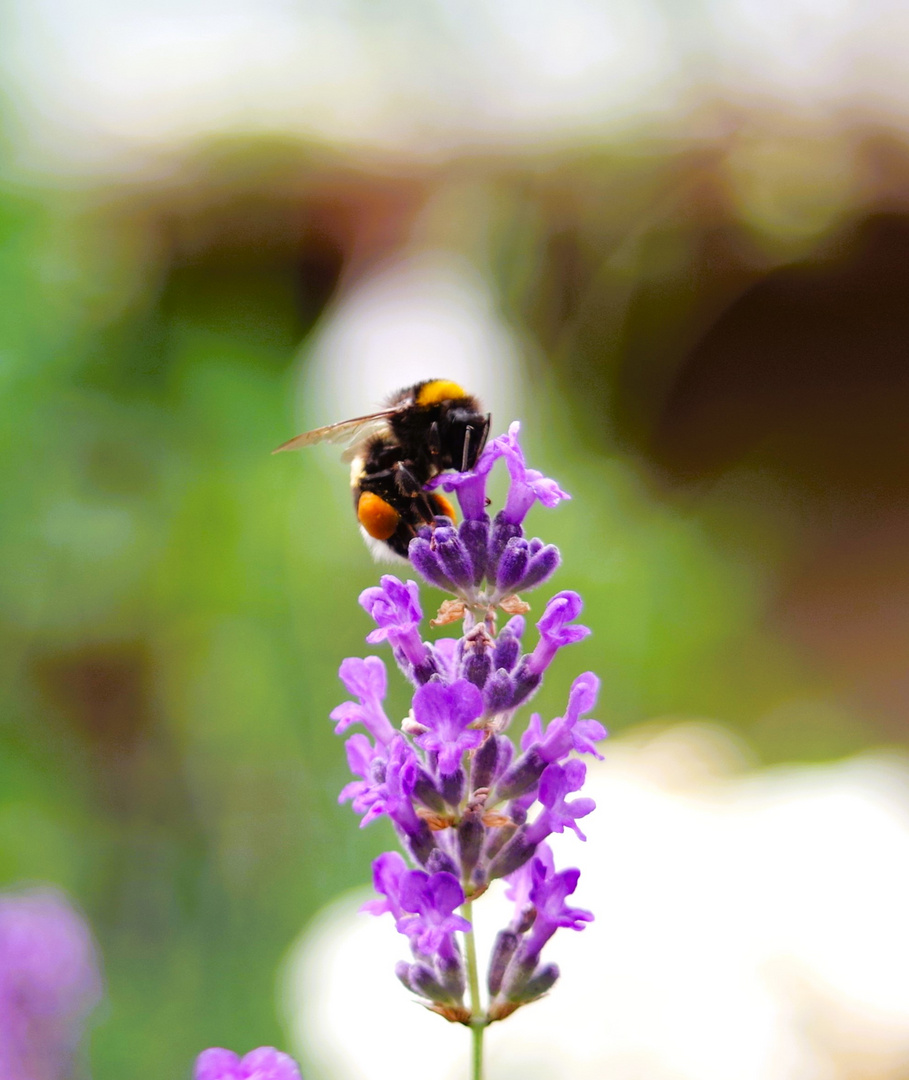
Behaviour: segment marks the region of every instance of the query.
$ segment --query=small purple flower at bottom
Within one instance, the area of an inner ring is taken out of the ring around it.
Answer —
[[[252,1050],[241,1059],[236,1053],[222,1048],[212,1048],[204,1051],[198,1056],[195,1067],[194,1080],[302,1080],[298,1065],[290,1056],[268,1046]]]
[[[101,998],[102,984],[92,935],[87,925],[61,894],[47,888],[0,895],[0,1076],[5,1080],[49,1080],[71,1075],[85,1020]]]

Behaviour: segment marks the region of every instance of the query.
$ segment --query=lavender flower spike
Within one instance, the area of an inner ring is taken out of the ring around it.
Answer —
[[[203,1051],[196,1060],[194,1080],[302,1080],[298,1064],[288,1055],[266,1045],[250,1052],[241,1059],[237,1054],[223,1048],[213,1048]]]
[[[342,792],[366,822],[387,814],[408,857],[388,851],[372,864],[377,898],[364,907],[374,915],[389,913],[409,945],[410,958],[399,960],[394,973],[427,1009],[470,1028],[474,1042],[474,1080],[480,1080],[483,1029],[551,990],[559,976],[557,966],[540,960],[542,949],[561,926],[581,930],[594,916],[565,902],[578,885],[578,870],[556,870],[546,839],[569,828],[584,840],[578,821],[595,810],[594,800],[579,795],[587,770],[576,754],[600,755],[595,744],[607,734],[601,723],[588,717],[596,702],[600,681],[589,671],[574,679],[565,713],[546,726],[535,716],[522,739],[520,756],[507,731],[519,706],[537,689],[561,647],[584,639],[591,631],[575,622],[583,607],[579,594],[565,590],[549,599],[537,623],[539,639],[532,651],[523,652],[526,603],[514,594],[542,585],[560,565],[558,548],[524,536],[523,520],[534,503],[552,507],[569,497],[556,482],[527,467],[514,423],[507,434],[489,442],[472,470],[438,475],[427,487],[456,490],[465,520],[456,527],[447,515],[427,523],[409,545],[411,564],[428,582],[452,594],[438,621],[465,619],[462,636],[425,643],[420,634],[421,611],[417,586],[388,575],[359,599],[377,625],[366,641],[388,644],[403,674],[415,685],[410,711],[396,731],[384,711],[385,667],[377,657],[345,659],[340,675],[352,698],[332,712],[339,733],[357,721],[367,729],[348,737],[346,748],[353,779]],[[496,936],[486,978],[487,999],[481,997],[471,908],[500,877],[507,877],[515,916]],[[489,471],[500,459],[508,469],[510,484],[504,507],[491,520],[485,503]],[[513,616],[497,633],[497,607]]]

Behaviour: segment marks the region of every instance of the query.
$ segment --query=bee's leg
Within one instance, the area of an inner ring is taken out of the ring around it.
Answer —
[[[402,461],[395,466],[395,479],[397,488],[402,494],[411,498],[414,507],[426,523],[432,523],[435,516],[435,510],[414,473]]]
[[[429,431],[427,440],[430,456],[434,461],[441,456],[441,438],[437,422],[433,421]]]
[[[365,474],[368,478],[370,482],[380,480],[392,479],[397,477],[397,465],[395,467],[374,472],[370,472]]]
[[[402,462],[398,462],[394,467],[395,484],[400,493],[412,497],[414,497],[420,494],[422,485],[412,471]]]

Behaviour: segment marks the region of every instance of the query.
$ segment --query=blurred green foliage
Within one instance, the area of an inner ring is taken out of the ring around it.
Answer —
[[[91,1038],[95,1080],[184,1077],[194,1054],[207,1045],[285,1044],[275,999],[276,970],[294,937],[318,908],[344,889],[367,882],[369,860],[390,842],[384,824],[360,832],[349,809],[336,804],[347,766],[327,715],[343,696],[335,675],[341,658],[364,653],[367,622],[355,597],[378,577],[351,520],[344,465],[327,469],[320,454],[271,458],[268,451],[298,428],[290,408],[297,363],[306,363],[308,334],[326,296],[303,291],[288,252],[242,242],[182,249],[143,202],[105,190],[24,190],[9,184],[0,193],[0,447],[6,488],[0,524],[0,666],[0,883],[34,880],[57,882],[83,906],[99,936],[109,987],[107,1008]],[[614,730],[654,717],[707,716],[735,725],[767,760],[846,753],[870,738],[817,674],[761,625],[774,556],[752,559],[717,540],[713,527],[737,511],[718,497],[695,508],[661,497],[635,459],[610,452],[600,409],[611,391],[602,371],[585,367],[578,336],[547,336],[542,322],[560,303],[537,271],[555,251],[543,218],[500,190],[489,198],[491,255],[506,306],[542,344],[526,431],[530,460],[571,490],[575,500],[530,522],[565,555],[557,586],[581,591],[594,635],[560,660],[536,705],[547,716],[560,712],[571,677],[589,667],[603,678],[602,719]],[[586,300],[567,322],[578,332],[607,317],[596,290],[612,296],[628,266],[621,259],[584,272]],[[818,721],[794,732],[783,713],[792,700],[809,702]],[[640,258],[655,282],[673,253],[664,247]],[[406,695],[398,682],[391,707],[402,715]]]

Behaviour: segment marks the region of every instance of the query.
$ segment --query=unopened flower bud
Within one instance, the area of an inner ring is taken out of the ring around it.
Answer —
[[[411,965],[409,971],[409,983],[414,992],[434,1002],[446,1004],[456,1004],[459,996],[446,989],[433,971],[424,963],[418,962]]]
[[[534,746],[521,755],[505,773],[496,785],[495,795],[497,799],[513,799],[531,790],[538,782],[547,764]]]
[[[519,935],[509,930],[502,930],[497,934],[491,955],[487,978],[487,984],[490,997],[494,997],[500,990],[506,970],[519,944]]]
[[[495,856],[489,865],[488,872],[490,880],[509,875],[522,866],[532,858],[538,844],[526,839],[523,830],[518,830]]]
[[[475,752],[471,765],[470,787],[472,791],[490,787],[497,772],[497,766],[499,751],[496,735],[491,733],[485,741]]]
[[[458,874],[458,867],[454,860],[448,853],[436,848],[430,855],[426,864],[426,870],[431,875],[442,872],[447,872],[457,878]]]
[[[514,967],[508,973],[508,978],[503,989],[504,996],[510,1001],[523,1004],[537,999],[549,991],[558,979],[560,972],[557,964],[546,964],[528,978],[524,978],[524,969],[520,967]],[[510,982],[514,974],[514,983]]]
[[[469,878],[479,858],[485,836],[485,829],[479,816],[475,813],[467,813],[458,827],[457,834],[458,849],[462,868],[463,876]]]
[[[424,807],[436,813],[441,814],[445,813],[447,808],[445,801],[431,778],[424,769],[420,768],[417,773],[413,788],[413,795]]]
[[[440,980],[444,988],[455,1001],[461,1002],[466,986],[466,981],[463,963],[460,956],[456,951],[438,959],[437,966]]]

